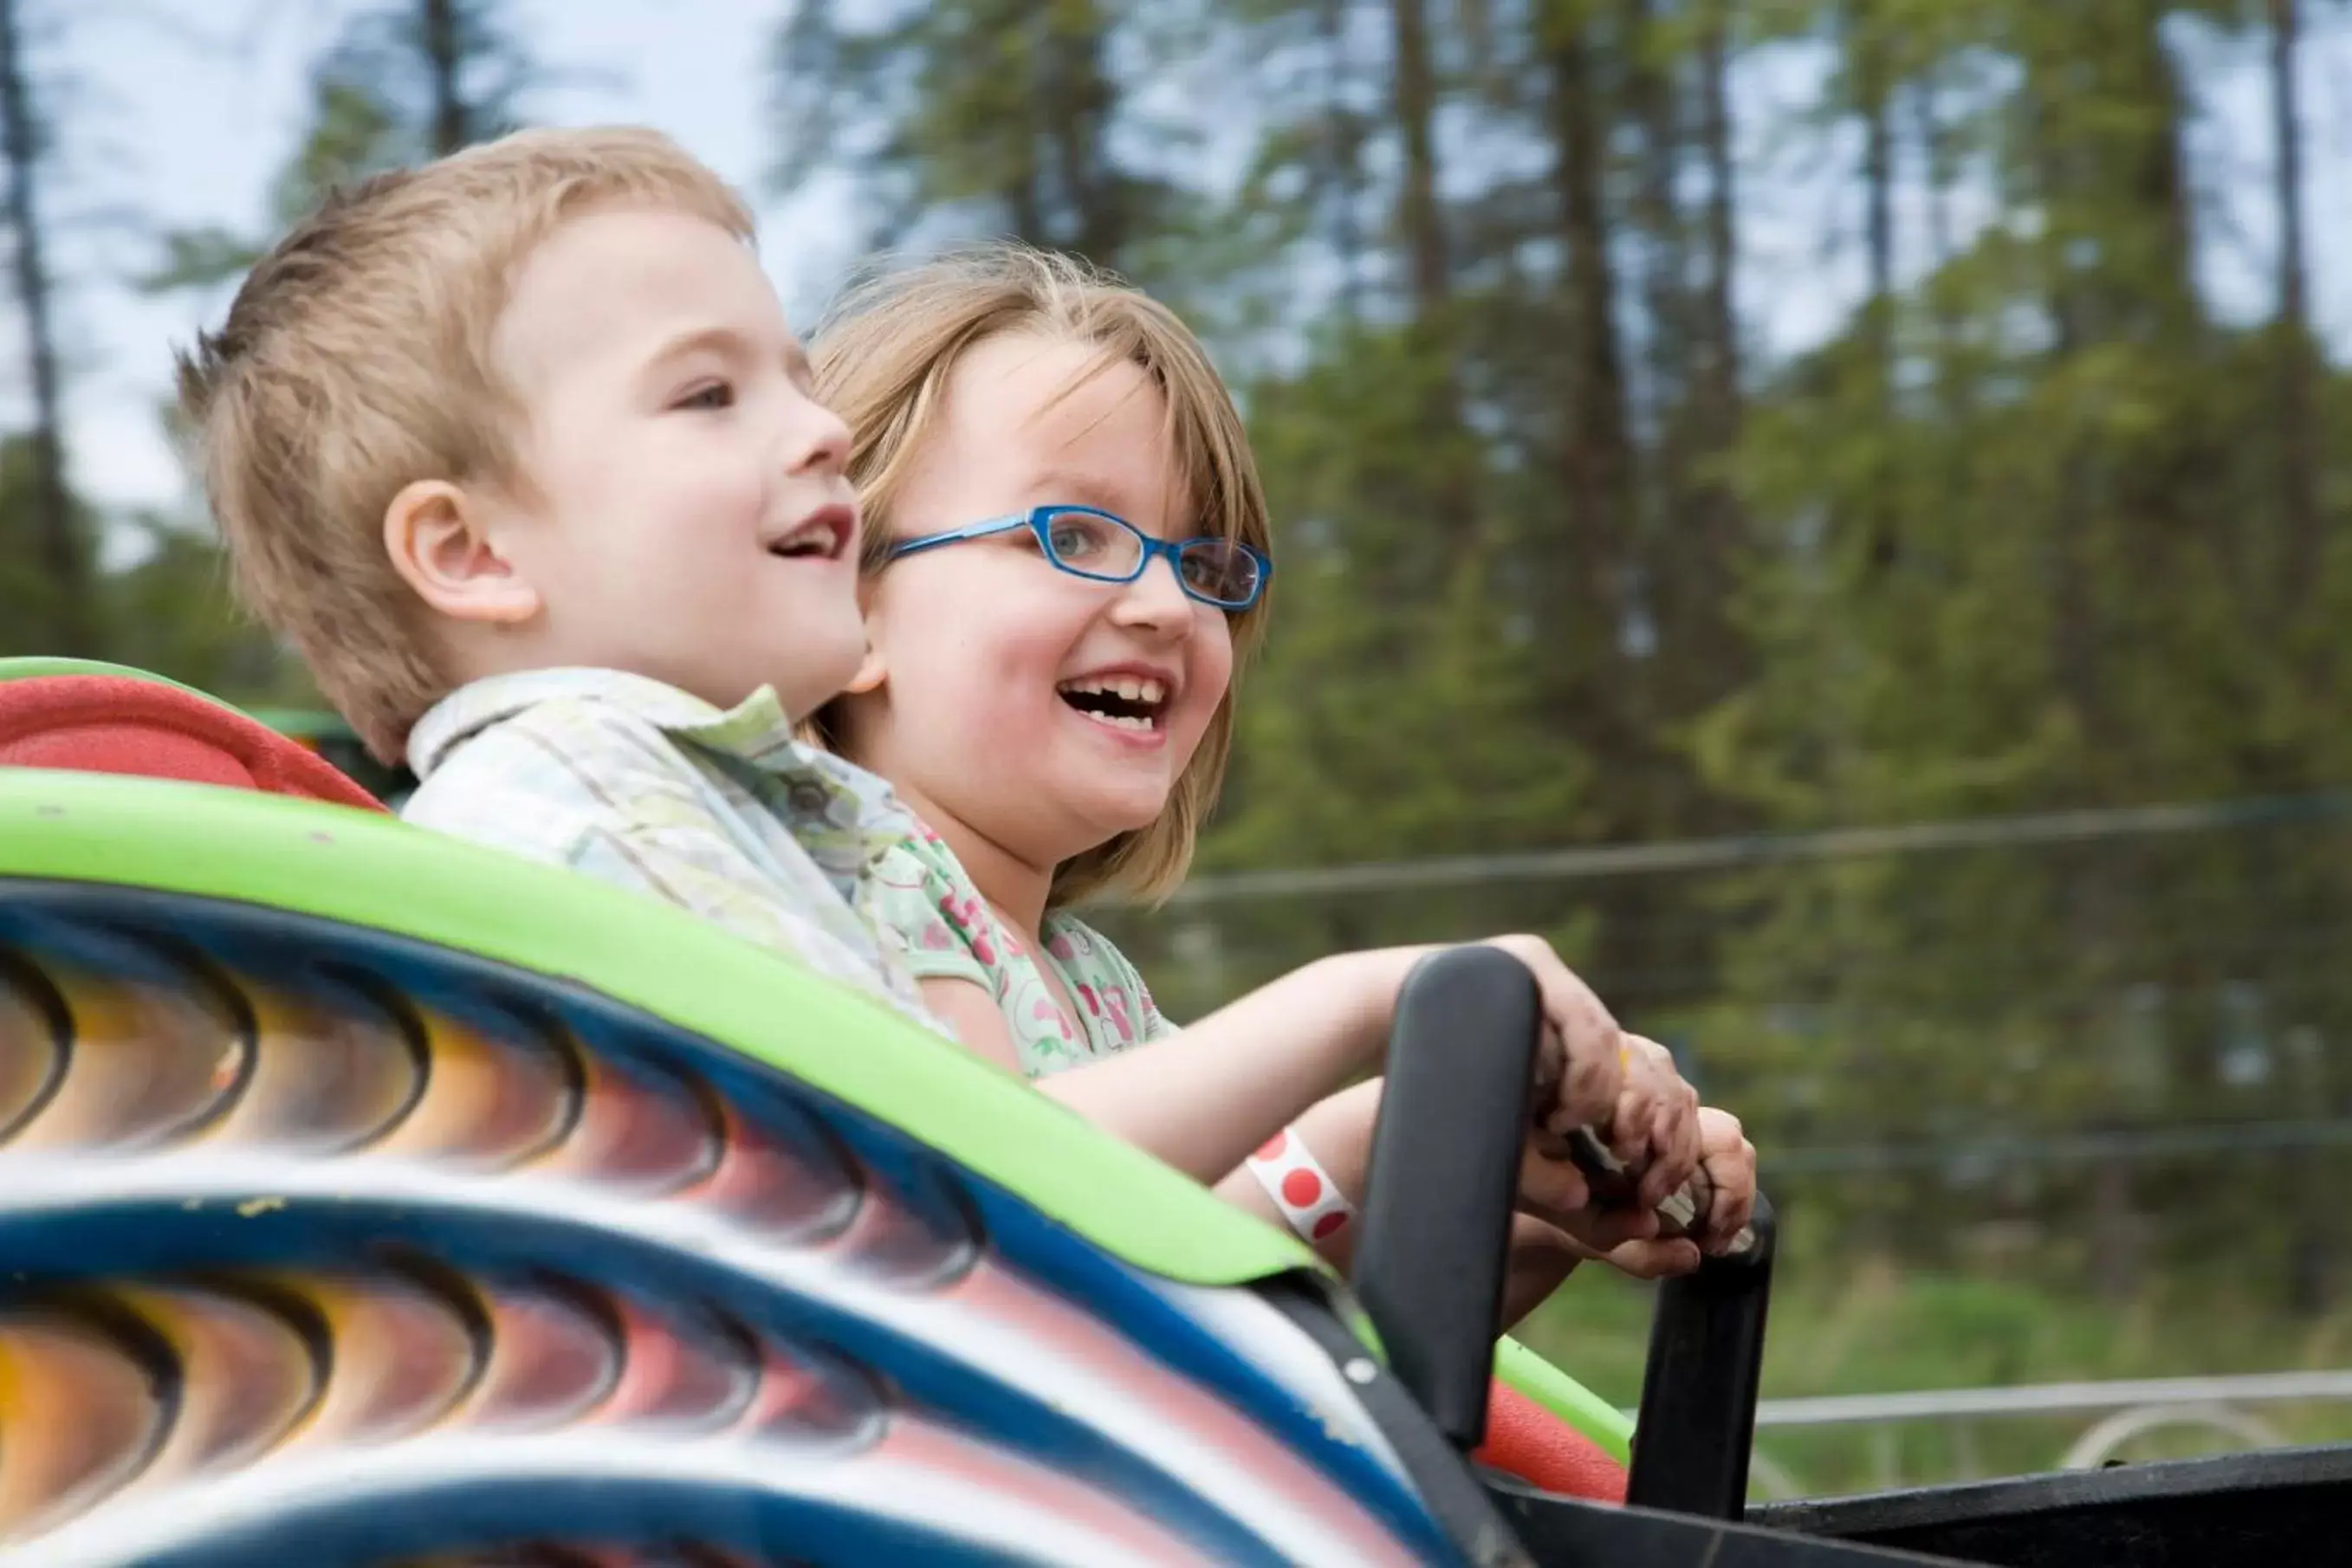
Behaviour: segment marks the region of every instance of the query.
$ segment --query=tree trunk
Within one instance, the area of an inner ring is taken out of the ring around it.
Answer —
[[[1626,48],[1641,64],[1629,70],[1627,107],[1644,142],[1636,199],[1637,226],[1649,242],[1643,296],[1650,326],[1645,380],[1655,406],[1655,441],[1643,455],[1654,481],[1644,498],[1639,552],[1658,635],[1655,650],[1644,663],[1646,703],[1633,721],[1655,735],[1674,732],[1736,690],[1748,675],[1742,637],[1733,621],[1743,529],[1737,497],[1722,471],[1739,428],[1736,309],[1732,295],[1735,246],[1726,8],[1711,0],[1694,16],[1662,17],[1660,0],[1625,0]],[[1661,747],[1653,831],[1703,834],[1721,825],[1717,802],[1685,758]],[[1696,23],[1687,61],[1659,66],[1666,27]],[[1693,163],[1704,164],[1710,184],[1704,204],[1692,210],[1682,195]]]
[[[1687,378],[1692,357],[1687,258],[1677,189],[1685,149],[1678,82],[1654,58],[1658,26],[1655,0],[1623,0],[1624,106],[1639,134],[1641,150],[1630,214],[1644,245],[1640,294],[1649,319],[1643,378],[1654,404],[1663,410],[1679,402],[1677,383]],[[1679,468],[1678,453],[1661,454],[1664,464]]]
[[[24,320],[26,362],[36,420],[29,437],[36,469],[35,496],[39,559],[50,600],[49,636],[58,655],[89,657],[99,654],[89,557],[64,470],[60,377],[56,345],[50,279],[46,269],[36,187],[40,152],[38,129],[22,51],[21,17],[16,0],[0,0],[0,152],[9,166],[8,219],[13,243],[14,281]]]
[[[1635,472],[1627,391],[1615,311],[1618,284],[1609,243],[1605,195],[1607,126],[1594,78],[1590,25],[1564,2],[1546,51],[1563,262],[1561,287],[1568,320],[1559,447],[1560,521],[1543,542],[1546,585],[1559,616],[1560,654],[1551,683],[1559,723],[1594,755],[1607,760],[1626,797],[1639,796],[1643,748],[1622,707],[1628,675],[1623,638],[1632,555],[1631,503]],[[1596,830],[1622,835],[1636,830],[1632,799],[1621,798]]]
[[[1480,528],[1478,446],[1464,428],[1462,390],[1456,373],[1456,329],[1447,216],[1441,196],[1435,132],[1440,94],[1423,0],[1391,0],[1391,106],[1403,158],[1397,216],[1412,316],[1408,330],[1427,442],[1421,470],[1427,474],[1423,505],[1435,526],[1427,531],[1428,554],[1409,569],[1426,584],[1460,567],[1463,546],[1474,541]]]
[[[1325,106],[1323,146],[1324,206],[1329,216],[1330,241],[1340,279],[1338,307],[1343,324],[1353,328],[1363,317],[1359,259],[1366,247],[1359,219],[1362,187],[1361,133],[1344,96],[1352,73],[1346,46],[1346,0],[1318,0],[1316,20],[1318,42],[1324,55],[1328,96]]]
[[[1731,117],[1728,97],[1727,5],[1711,3],[1697,45],[1696,139],[1708,174],[1701,232],[1705,282],[1692,315],[1691,339],[1695,367],[1690,384],[1690,453],[1685,515],[1677,519],[1674,577],[1680,610],[1667,624],[1675,664],[1683,673],[1668,702],[1677,721],[1704,712],[1746,684],[1752,674],[1750,648],[1733,614],[1748,541],[1745,510],[1731,479],[1721,471],[1740,441],[1744,412],[1735,285],[1738,263]],[[1701,833],[1726,825],[1710,800],[1681,829]]]
[[[1706,283],[1702,322],[1704,344],[1702,395],[1708,413],[1707,434],[1711,446],[1725,449],[1736,441],[1742,420],[1741,363],[1736,301],[1738,256],[1736,232],[1737,192],[1728,89],[1727,0],[1712,0],[1707,23],[1700,35],[1699,136],[1707,174],[1706,217]]]
[[[1863,341],[1867,350],[1864,389],[1869,406],[1864,417],[1892,423],[1896,366],[1895,247],[1893,208],[1895,138],[1885,21],[1872,0],[1851,0],[1845,20],[1854,110],[1862,119],[1864,136],[1863,168],[1868,289],[1862,314]],[[1888,503],[1893,475],[1874,473],[1856,521],[1864,533],[1865,555],[1874,573],[1892,571],[1900,553],[1899,525]]]
[[[1558,180],[1566,256],[1563,286],[1570,319],[1569,426],[1565,447],[1569,502],[1590,549],[1613,568],[1623,559],[1624,503],[1633,470],[1625,379],[1615,315],[1616,283],[1605,210],[1606,141],[1584,28],[1570,28],[1551,50],[1552,100],[1558,151]]]
[[[2303,160],[2297,82],[2300,18],[2298,0],[2268,0],[2271,31],[2272,103],[2276,159],[2275,195],[2280,218],[2276,318],[2277,389],[2281,468],[2279,477],[2286,545],[2283,554],[2284,602],[2291,614],[2305,603],[2320,565],[2320,512],[2315,458],[2312,437],[2312,371],[2305,259],[2305,214],[2302,186]]]
[[[1132,237],[1127,191],[1109,158],[1108,143],[1117,90],[1103,66],[1106,21],[1096,5],[1051,7],[1045,25],[1043,100],[1046,108],[1047,140],[1067,224],[1060,242],[1102,266],[1118,268]]]
[[[1450,268],[1447,239],[1439,195],[1433,126],[1437,91],[1423,0],[1392,0],[1393,100],[1403,158],[1399,212],[1416,317],[1425,321],[1441,319],[1450,298]]]
[[[472,142],[470,116],[461,92],[460,75],[465,57],[458,12],[460,0],[422,0],[421,37],[427,66],[431,97],[430,143],[434,157],[446,156],[462,149]]]
[[[1863,119],[1865,135],[1864,163],[1868,279],[1866,311],[1874,364],[1883,389],[1894,382],[1895,245],[1893,206],[1895,139],[1885,42],[1868,0],[1854,0],[1848,17],[1856,109]]]

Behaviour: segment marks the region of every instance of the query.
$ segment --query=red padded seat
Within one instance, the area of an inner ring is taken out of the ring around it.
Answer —
[[[1491,1384],[1487,1426],[1484,1443],[1471,1455],[1478,1462],[1517,1477],[1544,1490],[1595,1502],[1622,1504],[1629,1477],[1624,1467],[1593,1440],[1530,1397],[1497,1379]]]
[[[24,661],[31,672],[11,679],[0,663],[0,765],[137,775],[260,791],[382,812],[384,806],[351,779],[307,748],[246,715],[189,689],[111,666],[69,666],[63,661]]]

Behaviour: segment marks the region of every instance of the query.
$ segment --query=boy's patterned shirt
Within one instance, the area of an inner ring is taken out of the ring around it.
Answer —
[[[877,935],[875,872],[882,858],[917,826],[881,779],[803,743],[770,687],[726,711],[658,680],[610,669],[559,668],[489,678],[453,691],[415,725],[407,752],[421,784],[401,811],[407,821],[649,893],[886,1001],[937,1031],[894,942]]]

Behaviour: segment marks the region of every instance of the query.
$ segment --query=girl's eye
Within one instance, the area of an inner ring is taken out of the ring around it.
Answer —
[[[724,410],[734,405],[735,398],[732,385],[725,382],[713,382],[696,388],[672,405],[677,409],[711,410]]]

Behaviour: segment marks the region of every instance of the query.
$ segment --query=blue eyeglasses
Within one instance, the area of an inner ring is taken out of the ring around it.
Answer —
[[[890,560],[944,545],[1027,528],[1035,537],[1048,562],[1066,573],[1103,583],[1129,583],[1139,579],[1156,557],[1168,559],[1185,595],[1225,610],[1245,609],[1257,600],[1272,573],[1272,563],[1262,552],[1236,540],[1203,536],[1173,542],[1153,538],[1112,513],[1084,506],[1047,505],[1030,511],[897,542],[885,558]]]

